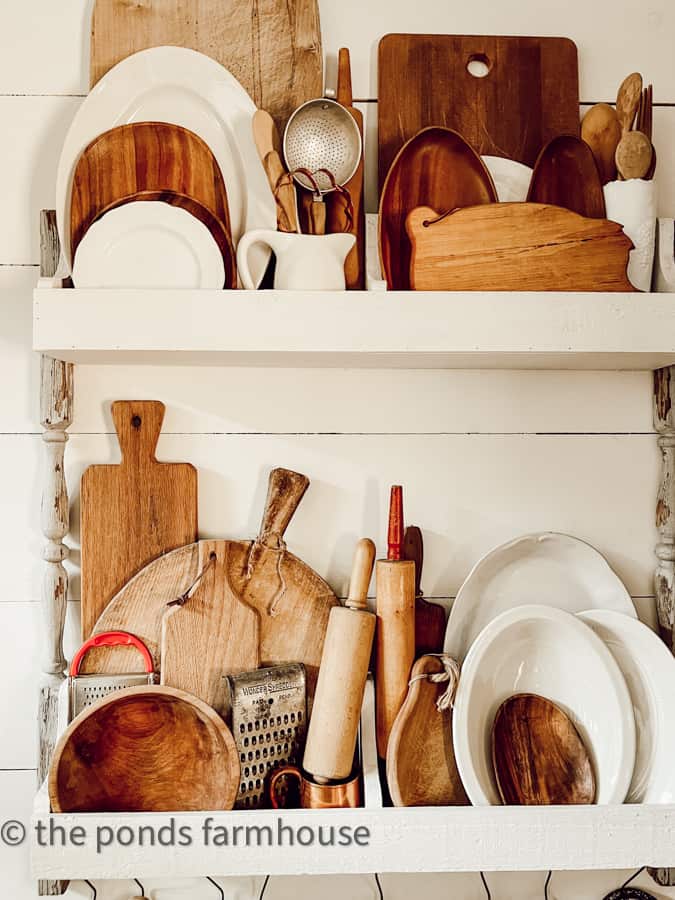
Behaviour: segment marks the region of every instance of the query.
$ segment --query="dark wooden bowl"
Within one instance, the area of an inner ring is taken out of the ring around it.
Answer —
[[[56,813],[85,812],[156,812],[226,810],[232,809],[238,790],[240,769],[238,753],[230,731],[223,721],[209,706],[190,694],[165,686],[141,686],[110,694],[81,713],[69,726],[56,746],[49,774],[49,792],[52,811]]]

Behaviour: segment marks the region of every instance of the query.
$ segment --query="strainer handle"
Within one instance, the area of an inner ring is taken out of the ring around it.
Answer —
[[[73,658],[70,669],[70,677],[78,676],[80,666],[85,655],[91,649],[99,647],[132,646],[139,650],[144,660],[146,673],[152,674],[154,670],[153,659],[145,644],[135,635],[121,631],[110,631],[94,635],[82,645]]]

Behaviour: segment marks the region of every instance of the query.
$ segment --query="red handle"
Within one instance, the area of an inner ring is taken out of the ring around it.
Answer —
[[[78,676],[80,666],[84,657],[89,650],[98,647],[133,646],[141,653],[144,659],[146,673],[152,674],[154,670],[153,659],[145,644],[133,634],[121,631],[111,631],[94,635],[82,645],[73,658],[70,669],[70,677]]]

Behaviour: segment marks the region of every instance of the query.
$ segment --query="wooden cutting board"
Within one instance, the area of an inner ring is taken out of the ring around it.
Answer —
[[[198,697],[222,715],[229,711],[229,690],[226,676],[251,671],[259,667],[259,617],[257,611],[243,602],[234,591],[229,579],[230,543],[221,541],[204,541],[199,544],[198,565],[199,581],[186,599],[166,609],[162,622],[161,647],[161,684],[185,691]]]
[[[456,208],[496,202],[497,196],[493,181],[483,162],[474,150],[457,132],[441,127],[429,127],[418,133],[402,147],[389,172],[381,196],[379,210],[379,249],[382,271],[389,290],[410,290],[410,266],[411,246],[406,230],[406,219],[410,212],[418,206],[428,206],[440,212],[448,212]]]
[[[166,407],[159,401],[118,401],[112,404],[112,415],[122,454],[121,465],[91,465],[83,474],[81,484],[81,597],[82,637],[86,640],[92,633],[97,620],[108,603],[135,574],[154,559],[197,538],[197,472],[191,464],[158,462],[155,453]]]
[[[433,683],[428,677],[444,672],[444,667],[438,656],[426,655],[416,661],[412,669],[408,694],[392,728],[387,749],[387,780],[394,806],[426,806],[469,805],[456,765],[452,739],[452,708],[439,711],[436,704],[448,687],[448,682]]]
[[[304,663],[307,669],[309,696],[313,696],[330,610],[338,601],[330,586],[307,565],[284,548],[283,535],[307,487],[308,479],[284,469],[276,469],[271,472],[265,512],[257,541],[227,541],[229,583],[241,601],[256,610],[259,616],[260,665],[267,666],[291,661]],[[143,640],[153,657],[156,668],[160,669],[160,639],[166,604],[186,592],[199,574],[199,543],[176,550],[151,564],[120,590],[96,623],[94,634],[110,630],[110,623],[116,623],[113,630],[130,631]],[[94,648],[84,659],[80,672],[119,674],[138,670],[138,659],[124,647],[113,653],[106,648]]]
[[[579,101],[577,47],[567,38],[391,34],[382,38],[379,45],[378,134],[380,191],[395,156],[406,141],[426,126],[444,125],[461,133],[478,153],[510,158],[532,166],[544,144],[559,133],[579,134]],[[488,72],[485,77],[474,77],[466,67],[471,62],[487,64]]]
[[[323,53],[317,0],[230,0],[226,4],[220,0],[95,0],[91,32],[90,85],[94,86],[105,73],[127,56],[150,47],[172,45],[190,48],[210,56],[231,71],[251,96],[257,106],[270,112],[282,134],[290,114],[302,103],[323,94]]]
[[[626,273],[632,243],[618,224],[604,219],[585,218],[561,207],[527,203],[502,203],[461,209],[440,218],[429,208],[416,209],[408,218],[407,227],[412,245],[411,282],[416,290],[489,291],[585,291],[632,292],[636,290],[628,280]]]

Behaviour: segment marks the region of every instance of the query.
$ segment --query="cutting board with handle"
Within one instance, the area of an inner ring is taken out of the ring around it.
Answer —
[[[345,186],[352,204],[352,215],[348,215],[346,197],[340,192],[332,192],[326,199],[327,207],[328,231],[354,234],[357,242],[347,257],[345,264],[345,272],[346,286],[348,290],[363,290],[365,286],[365,217],[364,194],[364,161],[362,153],[359,165],[354,175]],[[336,100],[348,110],[358,125],[362,138],[364,129],[363,114],[353,106],[350,54],[348,48],[340,48],[338,56],[338,76]]]
[[[475,291],[587,291],[630,292],[635,290],[628,280],[626,273],[632,243],[618,224],[604,219],[586,218],[561,207],[522,202],[492,204],[461,209],[440,217],[430,208],[418,208],[409,215],[407,222],[408,234],[412,245],[411,284],[417,290]]]
[[[323,57],[319,14],[317,0],[296,0],[291,4],[283,0],[193,0],[143,0],[137,3],[126,0],[95,0],[91,31],[90,86],[94,86],[106,72],[127,56],[148,48],[166,45],[182,46],[204,53],[223,65],[237,78],[258,106],[271,112],[281,133],[292,111],[305,101],[322,95],[323,89]]]
[[[229,710],[229,690],[226,677],[259,668],[259,617],[256,611],[241,600],[233,590],[229,577],[230,543],[225,541],[201,541],[198,546],[198,574],[194,588],[166,609],[162,622],[161,645],[161,684],[184,690],[198,697],[223,715]]]
[[[439,604],[430,602],[423,598],[421,587],[421,581],[424,553],[422,531],[416,526],[408,526],[405,531],[404,540],[404,558],[415,562],[415,649],[416,657],[432,653],[438,653],[442,651],[445,639],[446,621],[445,609]]]
[[[94,465],[85,470],[81,483],[81,607],[83,640],[89,638],[101,614],[110,600],[122,589],[133,576],[155,559],[178,547],[194,542],[197,537],[197,471],[191,464],[158,462],[155,453],[165,410],[164,404],[157,401],[117,401],[112,404],[112,415],[122,454],[120,465]],[[133,628],[110,629],[104,628],[96,631],[129,630],[134,633]]]
[[[451,702],[459,671],[451,659],[446,669],[443,656],[426,654],[416,661],[412,668],[408,693],[394,723],[387,747],[387,780],[394,806],[426,806],[469,805],[455,762],[452,738],[452,713]],[[446,704],[442,699],[450,687]]]
[[[330,586],[305,563],[285,549],[283,535],[310,482],[305,476],[285,469],[274,469],[270,474],[267,498],[259,535],[255,541],[228,541],[228,582],[239,599],[258,613],[259,627],[260,665],[267,666],[293,661],[305,663],[308,679],[308,695],[313,696],[330,610],[338,601]],[[127,630],[143,640],[152,655],[156,668],[160,669],[160,640],[167,603],[183,595],[194,583],[199,573],[199,544],[194,543],[168,554],[149,565],[119,591],[96,623],[94,633],[112,630]],[[136,671],[137,659],[123,647],[114,652],[106,648],[95,648],[84,659],[81,672],[117,674]]]
[[[378,118],[379,184],[381,189],[393,160],[403,144],[424,127],[444,125],[457,131],[480,153],[508,158],[533,166],[543,145],[559,133],[579,134],[579,98],[577,48],[568,38],[446,35],[390,34],[380,40],[378,66]]]

